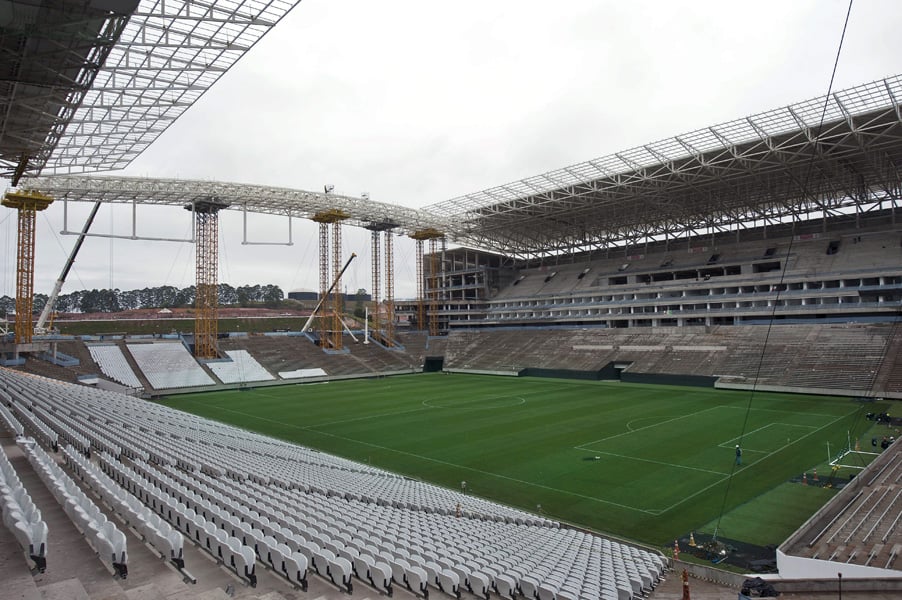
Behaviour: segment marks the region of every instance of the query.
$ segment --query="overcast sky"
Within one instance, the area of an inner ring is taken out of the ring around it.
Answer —
[[[831,0],[728,1],[476,0],[430,2],[417,0],[304,0],[121,175],[221,180],[318,190],[330,182],[337,192],[419,207],[826,93],[848,2]],[[64,290],[110,287],[129,289],[157,285],[187,286],[194,283],[194,247],[186,243],[94,240],[87,240]],[[240,216],[226,212],[221,218],[220,281],[234,285],[275,283],[286,290],[318,287],[316,230],[310,223],[294,223],[295,246],[242,246]],[[834,87],[838,90],[902,72],[902,37],[898,32],[902,9],[898,0],[857,0],[854,4]],[[39,215],[35,291],[48,294],[76,238],[59,234],[64,224],[61,204]],[[141,208],[139,232],[151,236],[190,237],[190,218],[183,209]],[[369,233],[346,227],[343,253],[360,255],[342,282],[347,289],[370,288]],[[15,295],[15,217],[0,211],[1,294]],[[396,243],[396,297],[415,295],[413,242],[405,239]],[[273,217],[251,217],[249,239],[287,240],[287,222]],[[103,208],[94,228],[98,232],[130,233],[130,210]],[[78,229],[89,205],[69,209],[69,229]]]

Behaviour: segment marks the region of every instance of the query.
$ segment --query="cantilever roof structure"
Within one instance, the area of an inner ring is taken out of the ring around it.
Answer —
[[[40,2],[36,0],[19,0],[5,3],[0,18],[0,94],[0,162],[4,174],[16,181],[24,174],[37,172],[48,161],[114,45],[118,40],[132,12],[137,8],[138,0],[118,0],[83,2],[61,0],[55,3]]]
[[[411,233],[428,227],[448,232],[453,229],[450,221],[424,211],[365,199],[335,194],[249,184],[169,179],[77,175],[40,178],[28,182],[29,189],[41,190],[60,200],[156,205],[183,206],[192,202],[214,199],[228,205],[227,209],[308,219],[319,212],[337,209],[348,215],[345,223],[361,227],[379,229],[391,228],[401,233]]]
[[[125,168],[299,2],[295,0],[140,0],[16,0],[10,3],[0,27],[0,49],[6,58],[0,93],[0,175],[14,178],[44,174],[78,173]]]
[[[775,222],[785,218],[806,219],[846,209],[897,206],[902,196],[902,76],[894,76],[822,97],[725,123],[428,206],[425,210],[456,222],[454,237],[461,242],[504,253],[526,256],[587,250]]]
[[[626,246],[651,240],[670,239],[858,211],[897,207],[902,201],[902,76],[896,76],[822,97],[657,142],[416,210],[359,198],[256,185],[175,180],[73,176],[41,178],[27,182],[27,188],[75,201],[125,202],[178,205],[212,197],[227,202],[234,209],[307,218],[322,210],[340,209],[350,215],[347,223],[364,227],[395,228],[404,234],[430,228],[443,232],[450,241],[521,258]]]

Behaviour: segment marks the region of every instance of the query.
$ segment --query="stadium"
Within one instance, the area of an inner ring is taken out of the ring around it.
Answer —
[[[902,200],[902,77],[898,74],[419,208],[336,193],[245,183],[96,174],[126,167],[296,6],[287,1],[184,3],[124,1],[19,4],[2,37],[7,56],[0,162],[12,185],[1,202],[17,220],[15,251],[16,298],[0,343],[0,472],[5,582],[15,598],[369,598],[379,596],[576,600],[653,598],[754,596],[890,598],[902,593],[899,417],[895,402],[902,398],[902,230],[897,222]],[[129,320],[54,319],[54,307],[84,239],[94,236],[93,217],[104,204],[132,210],[130,240],[158,241],[138,234],[137,208],[155,207],[191,217],[195,278],[190,311],[157,307]],[[220,216],[274,215],[316,223],[318,291],[303,293],[304,309],[239,322],[221,300]],[[51,205],[93,205],[88,221],[63,227],[79,237],[41,311],[35,303],[36,218]],[[369,293],[348,294],[341,281],[357,255],[343,253],[342,233],[357,230],[369,237]],[[398,240],[413,242],[416,298],[396,298]]]

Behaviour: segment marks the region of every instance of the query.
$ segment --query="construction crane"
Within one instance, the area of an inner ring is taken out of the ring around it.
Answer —
[[[339,273],[333,280],[331,285],[323,296],[319,300],[311,315],[305,323],[302,329],[303,332],[307,332],[313,320],[323,305],[326,299],[332,292],[339,281],[355,257],[358,256],[353,252]]]
[[[101,202],[96,202],[90,213],[74,246],[66,262],[42,311],[34,328],[34,333],[38,335],[47,334],[46,324],[53,310],[64,283],[87,234],[92,224],[101,205]]]

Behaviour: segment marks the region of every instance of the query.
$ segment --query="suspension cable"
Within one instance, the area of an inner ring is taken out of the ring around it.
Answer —
[[[829,82],[815,136],[812,142],[812,152],[806,168],[805,174],[800,183],[800,190],[804,198],[809,194],[809,182],[817,154],[817,149],[822,133],[823,125],[827,111],[852,7],[854,0],[850,0],[844,21]],[[785,280],[789,261],[784,260],[776,290],[776,296],[770,314],[758,362],[756,368],[738,441],[741,451],[743,438],[746,432],[755,394],[757,390],[770,336],[772,331],[783,285]],[[721,522],[726,508],[731,485],[738,461],[733,461],[728,478],[713,537],[716,541]],[[794,236],[791,236],[787,250],[787,256],[791,254]]]

